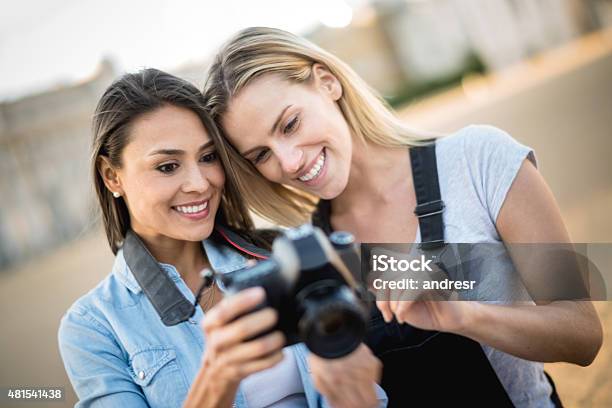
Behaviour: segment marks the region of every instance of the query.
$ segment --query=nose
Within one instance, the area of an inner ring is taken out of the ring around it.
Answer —
[[[289,144],[285,144],[278,147],[278,151],[277,153],[281,168],[283,172],[288,174],[293,175],[299,170],[303,167],[304,155],[303,150],[293,145]]]
[[[210,187],[210,183],[207,177],[204,169],[200,166],[195,164],[188,167],[186,173],[182,188],[184,192],[194,192],[201,193],[205,192]]]

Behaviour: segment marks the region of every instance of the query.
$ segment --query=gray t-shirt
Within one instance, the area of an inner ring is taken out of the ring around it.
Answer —
[[[492,126],[474,125],[462,129],[452,135],[439,139],[436,143],[436,153],[441,195],[445,205],[443,216],[446,241],[452,243],[486,243],[503,245],[495,225],[501,207],[522,163],[526,158],[537,165],[533,150],[519,143],[506,133]],[[550,397],[552,389],[545,376],[542,363],[527,361],[483,345],[484,351],[515,406],[520,407],[553,407]],[[487,298],[500,299],[500,303],[515,298],[517,291],[525,292],[509,256],[495,257],[495,265],[489,265],[480,285],[481,290],[487,291]],[[421,239],[420,230],[417,234],[417,243]]]

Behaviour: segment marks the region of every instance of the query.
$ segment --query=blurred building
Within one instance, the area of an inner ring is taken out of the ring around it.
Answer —
[[[462,72],[475,54],[489,70],[497,70],[600,26],[612,23],[612,7],[607,0],[428,0],[377,0],[355,10],[352,24],[342,29],[334,29],[321,26],[307,35],[314,42],[337,55],[355,69],[368,83],[387,97],[396,97],[407,84],[422,83]],[[96,222],[92,215],[93,200],[89,171],[90,123],[95,104],[105,88],[118,73],[109,62],[103,62],[98,71],[88,81],[52,89],[43,93],[0,104],[0,269],[75,238]],[[174,73],[201,85],[204,78],[204,62],[178,68]]]
[[[0,198],[0,267],[28,257],[75,237],[91,222],[88,159],[91,117],[97,100],[114,75],[109,64],[104,63],[96,74],[86,82],[58,88],[10,102],[0,103]]]
[[[611,2],[603,0],[427,0],[376,0],[356,10],[352,24],[342,29],[320,27],[308,35],[311,40],[334,53],[347,62],[363,77],[386,97],[393,98],[407,85],[420,83],[458,75],[471,67],[473,57],[477,57],[487,70],[499,70],[547,49],[560,45],[577,36],[597,28],[609,17],[600,17],[606,15]]]

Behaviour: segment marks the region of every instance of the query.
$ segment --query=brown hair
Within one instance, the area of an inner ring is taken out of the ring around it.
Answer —
[[[115,168],[121,168],[121,153],[129,142],[130,128],[137,118],[167,105],[171,105],[188,109],[197,114],[209,135],[218,147],[221,138],[216,126],[204,108],[203,95],[195,86],[184,80],[156,69],[148,68],[135,73],[125,74],[110,85],[104,93],[97,105],[93,119],[93,145],[91,159],[91,171],[95,190],[100,206],[104,227],[112,252],[116,254],[121,245],[130,226],[130,219],[128,209],[123,197],[115,198],[105,185],[98,168],[99,157],[104,156]],[[254,227],[248,212],[231,180],[226,180],[220,208],[216,219],[239,231],[244,231],[248,236]]]

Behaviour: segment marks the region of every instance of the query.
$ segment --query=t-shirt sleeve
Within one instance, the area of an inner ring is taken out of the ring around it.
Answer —
[[[510,188],[524,160],[528,158],[537,168],[537,160],[533,149],[518,142],[507,133],[493,126],[475,125],[467,129],[464,145],[466,159],[478,193],[486,207],[493,222],[495,223]]]

